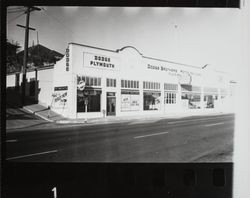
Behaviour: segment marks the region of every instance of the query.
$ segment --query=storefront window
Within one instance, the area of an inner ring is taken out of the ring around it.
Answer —
[[[218,98],[218,95],[206,94],[204,94],[204,108],[214,108],[215,106],[215,100],[219,99]]]
[[[217,101],[218,99],[218,88],[210,87],[204,87],[204,95],[203,99],[204,105],[203,103],[204,108],[215,108],[216,99]]]
[[[165,91],[164,103],[167,104],[176,104],[176,93],[166,92]]]
[[[84,76],[77,76],[77,83],[81,82],[79,81],[84,81],[86,86],[101,86],[101,78],[94,77]]]
[[[201,95],[197,93],[188,93],[182,92],[181,98],[183,103],[187,103],[184,105],[186,106],[190,109],[200,109],[201,107]]]
[[[161,93],[159,92],[144,92],[143,94],[144,110],[160,110],[161,100],[160,101]]]
[[[100,108],[101,94],[101,89],[97,87],[100,86],[101,86],[101,78],[99,77],[81,76],[77,76],[77,85],[78,85],[80,81],[84,81],[86,86],[84,90],[80,90],[79,86],[77,89],[77,112],[85,112],[85,107],[87,104],[87,112],[100,112],[101,106]]]
[[[178,89],[178,86],[179,85],[175,84],[164,83],[164,90],[175,91],[179,90]]]
[[[87,112],[99,112],[101,111],[100,108],[101,92],[102,91],[93,89],[94,90],[89,90],[88,95],[84,95],[84,91],[77,90],[77,112],[85,112],[85,104],[87,103]],[[87,99],[87,102],[84,102],[86,101]]]
[[[101,78],[98,78],[97,85],[100,86],[101,86]]]
[[[146,82],[148,81],[145,82],[144,80],[143,85],[143,89],[150,89],[159,90],[160,88],[160,83],[156,82]]]
[[[116,87],[116,79],[112,79],[108,78],[106,80],[106,86],[109,87]]]
[[[127,80],[121,80],[121,87],[124,88],[133,88],[138,89],[139,87],[139,81]]]
[[[85,81],[86,85],[90,85],[90,78],[88,77],[86,77],[86,83]]]
[[[139,95],[139,91],[122,90],[121,93],[121,111],[139,111],[139,102],[140,98]]]

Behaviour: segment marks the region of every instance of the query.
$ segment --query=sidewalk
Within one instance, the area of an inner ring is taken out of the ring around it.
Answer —
[[[18,107],[7,107],[6,110],[6,130],[24,129],[26,128],[37,126],[43,126],[51,122],[46,121],[43,119],[39,119],[38,117],[22,108]]]
[[[37,104],[26,106],[23,108],[31,113],[32,113],[49,122],[52,122],[62,124],[75,124],[79,123],[92,124],[115,123],[123,122],[127,122],[134,121],[132,122],[143,120],[156,120],[170,118],[181,118],[193,116],[208,116],[221,115],[230,113],[231,112],[226,113],[218,112],[186,112],[179,114],[181,113],[175,113],[152,115],[129,116],[123,116],[115,117],[117,116],[112,116],[97,118],[88,118],[86,123],[84,118],[78,119],[74,119],[66,118],[41,105]]]
[[[58,114],[51,110],[47,107],[43,106],[39,104],[34,104],[26,106],[25,106],[22,108],[29,112],[49,122],[55,122],[66,119],[68,118],[65,118],[59,114]]]

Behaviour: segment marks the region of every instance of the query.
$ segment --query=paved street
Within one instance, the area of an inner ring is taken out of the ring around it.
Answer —
[[[91,125],[77,124],[73,124],[61,125],[61,127],[47,127],[35,129],[23,130],[18,129],[7,132],[6,145],[7,154],[6,155],[7,160],[13,161],[32,162],[232,162],[233,145],[234,117],[233,113],[225,115],[209,116],[198,116],[175,119],[168,119],[164,118],[151,120],[147,119],[133,120],[120,123]]]

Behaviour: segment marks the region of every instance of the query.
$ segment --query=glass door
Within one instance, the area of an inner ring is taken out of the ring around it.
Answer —
[[[115,93],[113,92],[108,92],[107,95],[107,108],[106,106],[107,110],[107,116],[114,115],[116,115],[116,100]]]

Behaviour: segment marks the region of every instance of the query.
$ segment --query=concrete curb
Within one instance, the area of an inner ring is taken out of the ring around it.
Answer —
[[[190,114],[184,115],[171,115],[148,117],[142,117],[134,119],[135,118],[117,118],[117,120],[101,120],[103,119],[97,120],[91,120],[87,122],[81,119],[77,120],[60,120],[54,121],[55,123],[62,124],[84,124],[88,125],[105,124],[109,124],[118,123],[129,122],[137,120],[145,120],[145,121],[153,119],[155,120],[168,119],[172,119],[185,118],[195,116],[209,116],[224,115],[233,113],[231,112],[225,112],[227,113],[219,112],[212,112],[214,113],[200,114],[196,114],[188,115]]]
[[[115,119],[110,119],[106,118],[106,119],[101,118],[93,119],[89,119],[88,122],[84,122],[86,121],[82,119],[67,119],[55,120],[51,119],[46,116],[41,114],[38,111],[37,113],[33,110],[27,107],[23,107],[23,109],[41,118],[42,119],[52,123],[62,124],[84,124],[88,125],[105,124],[109,124],[120,123],[129,122],[137,120],[142,120],[146,121],[149,120],[174,119],[183,118],[195,116],[211,116],[228,114],[231,112],[214,112],[194,113],[194,111],[191,115],[190,113],[185,114],[181,113],[179,114],[159,115],[150,115],[143,117],[144,116],[136,117],[115,117]]]
[[[94,121],[87,122],[80,120],[76,121],[78,120],[72,120],[74,121],[68,120],[59,121],[61,120],[57,121],[54,123],[61,124],[78,124],[93,125],[109,124],[120,123],[122,123],[132,121],[130,120],[118,120],[116,121],[114,120],[110,121],[112,120],[108,121],[96,121],[92,122]]]

